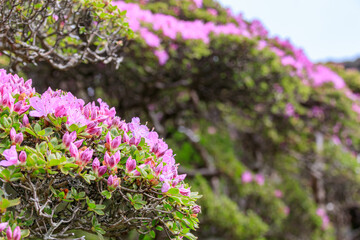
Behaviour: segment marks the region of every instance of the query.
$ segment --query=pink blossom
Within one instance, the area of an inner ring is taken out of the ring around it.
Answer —
[[[18,164],[18,155],[16,149],[16,145],[15,147],[14,145],[10,147],[10,149],[5,150],[2,155],[7,159],[0,162],[0,166],[5,166],[5,167]]]
[[[165,50],[155,50],[154,53],[157,57],[159,61],[160,66],[161,65],[164,65],[167,61],[169,58],[169,56]]]
[[[252,176],[251,172],[247,171],[245,171],[242,175],[242,176],[241,178],[243,183],[248,183],[252,181]]]

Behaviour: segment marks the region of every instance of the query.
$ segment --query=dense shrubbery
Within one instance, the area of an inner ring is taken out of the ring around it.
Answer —
[[[77,229],[96,233],[100,236],[117,237],[133,229],[150,238],[155,236],[155,229],[165,231],[168,236],[195,238],[188,231],[198,227],[197,215],[200,211],[200,207],[194,203],[199,196],[190,190],[189,186],[183,182],[185,175],[179,175],[172,150],[168,146],[154,131],[149,131],[148,127],[140,124],[139,118],[134,118],[127,124],[115,115],[115,110],[99,99],[99,107],[93,102],[85,105],[84,101],[60,90],[54,91],[49,89],[40,96],[33,88],[30,80],[24,83],[23,79],[0,70],[1,108],[0,118],[1,138],[0,150],[5,159],[0,162],[1,195],[0,208],[2,214],[1,221],[9,223],[8,232],[21,226],[23,237],[47,239],[60,239],[74,235],[68,231]]]
[[[121,115],[127,118],[137,115],[148,120],[176,151],[178,160],[182,163],[179,171],[191,177],[192,186],[205,196],[199,200],[201,207],[199,238],[238,239],[337,239],[356,238],[356,231],[350,233],[343,229],[358,228],[356,221],[359,209],[359,184],[357,155],[360,141],[359,122],[358,72],[345,70],[335,65],[317,65],[310,62],[301,50],[294,47],[287,41],[269,37],[259,21],[247,22],[240,16],[236,16],[212,0],[197,1],[187,0],[142,0],[138,1],[114,2],[122,10],[126,10],[130,26],[138,35],[124,50],[126,58],[117,71],[114,65],[92,64],[83,64],[66,72],[58,71],[45,62],[34,68],[23,68],[26,75],[36,80],[36,87],[45,90],[48,86],[65,89],[90,101],[99,97],[116,106]]]

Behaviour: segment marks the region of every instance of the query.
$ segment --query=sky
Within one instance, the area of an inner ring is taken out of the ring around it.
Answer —
[[[272,36],[278,36],[289,39],[295,46],[303,48],[310,59],[314,61],[326,61],[330,60],[335,61],[352,60],[360,56],[360,0],[218,0],[224,7],[229,7],[236,13],[243,13],[245,20],[260,19]]]

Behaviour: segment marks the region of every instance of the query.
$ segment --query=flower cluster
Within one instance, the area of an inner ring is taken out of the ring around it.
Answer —
[[[31,80],[24,83],[23,79],[0,70],[1,109],[0,114],[0,127],[3,133],[0,137],[2,155],[5,159],[0,162],[0,177],[3,183],[0,197],[13,203],[4,206],[0,204],[2,219],[17,227],[13,230],[7,230],[8,239],[20,239],[19,226],[29,229],[27,235],[34,237],[63,237],[69,235],[67,231],[72,224],[75,229],[81,223],[83,230],[110,237],[136,228],[143,234],[155,235],[154,229],[163,230],[170,236],[178,238],[185,236],[191,239],[196,238],[188,231],[197,227],[197,215],[200,211],[200,207],[194,203],[198,197],[184,181],[186,175],[178,174],[178,165],[175,161],[173,152],[156,132],[141,124],[139,118],[135,117],[128,124],[116,116],[116,111],[100,99],[97,104],[93,102],[87,104],[70,93],[59,90],[55,91],[49,89],[40,96],[31,86]],[[9,187],[17,192],[16,199],[7,199]],[[67,208],[59,210],[58,201],[71,203]],[[123,212],[113,212],[119,205],[123,208]],[[11,208],[16,205],[21,205],[22,213],[18,212],[18,208]],[[32,221],[19,221],[26,217]],[[86,227],[84,221],[90,222]],[[169,224],[176,221],[180,224]]]

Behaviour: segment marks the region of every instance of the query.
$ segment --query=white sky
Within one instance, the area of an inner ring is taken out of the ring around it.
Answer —
[[[272,36],[278,35],[284,38],[289,38],[295,46],[303,48],[312,61],[352,59],[360,55],[360,0],[217,0],[224,6],[230,7],[236,13],[243,13],[245,19],[250,20],[257,18],[263,23]]]

